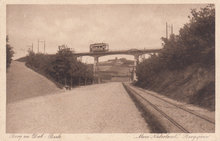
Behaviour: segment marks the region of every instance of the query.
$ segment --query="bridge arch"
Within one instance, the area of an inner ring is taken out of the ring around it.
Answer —
[[[78,61],[88,64],[94,64],[94,57],[92,56],[87,55],[83,56],[78,56],[77,59]]]
[[[93,71],[95,78],[96,76],[98,67],[99,59],[100,58],[108,56],[120,57],[121,56],[130,56],[131,60],[135,60],[134,61],[133,67],[132,65],[129,71],[131,71],[132,75],[132,80],[135,81],[137,80],[136,73],[136,65],[137,65],[139,61],[139,56],[141,55],[137,54],[126,54],[120,53],[122,54],[112,55],[113,54],[101,55],[93,56],[94,58]]]
[[[96,73],[96,68],[99,61],[99,58],[102,57],[112,55],[120,56],[121,55],[129,55],[134,56],[134,63],[133,68],[134,68],[133,72],[134,70],[133,80],[137,80],[136,75],[136,66],[139,62],[139,57],[144,54],[156,53],[160,51],[160,49],[145,49],[141,50],[135,49],[132,49],[128,50],[115,51],[99,52],[91,52],[79,53],[75,53],[73,54],[77,56],[76,57],[86,56],[90,56],[94,58],[93,69],[94,77]]]

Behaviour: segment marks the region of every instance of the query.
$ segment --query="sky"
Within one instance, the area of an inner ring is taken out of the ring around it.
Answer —
[[[38,5],[7,5],[6,26],[6,31],[9,38],[9,42],[15,51],[14,58],[15,59],[25,56],[30,45],[33,43],[34,52],[37,52],[38,40],[45,40],[46,44],[46,54],[54,54],[58,51],[58,46],[64,44],[78,52],[89,52],[89,45],[93,43],[105,42],[109,44],[110,50],[143,49],[155,49],[162,48],[161,43],[162,45],[161,37],[166,37],[166,22],[169,24],[173,24],[173,28],[174,34],[178,34],[181,27],[189,21],[190,9],[194,8],[199,9],[207,5],[201,4],[156,4],[152,5],[148,4],[101,4],[95,5],[91,4],[85,5]],[[128,55],[112,55],[110,56],[100,57],[99,61],[103,61],[117,57],[124,57],[128,59],[133,59],[133,57]],[[93,57],[83,57],[83,62],[91,63],[93,61]],[[39,43],[40,52],[43,52],[43,43]]]

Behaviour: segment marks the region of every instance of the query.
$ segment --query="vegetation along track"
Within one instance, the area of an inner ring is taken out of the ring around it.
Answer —
[[[157,125],[163,126],[162,128],[166,130],[162,131],[174,133],[175,132],[194,133],[211,133],[215,131],[215,122],[207,117],[199,114],[198,113],[186,108],[184,108],[163,98],[147,92],[141,89],[131,86],[130,87],[129,84],[122,83],[129,94],[130,95],[134,95],[132,96],[136,98],[135,102],[137,102],[142,103],[139,105],[142,105],[142,109],[146,109],[146,111],[151,112],[150,114],[158,121]],[[152,121],[147,121],[150,122]]]

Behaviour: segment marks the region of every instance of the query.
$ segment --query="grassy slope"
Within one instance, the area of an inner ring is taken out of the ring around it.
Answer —
[[[62,91],[61,89],[57,88],[57,86],[52,82],[43,76],[26,67],[24,63],[23,62],[13,61],[9,70],[7,74],[7,90],[6,88],[7,94],[7,103],[9,103],[25,99],[39,96],[57,93]]]
[[[170,72],[171,71],[165,71],[161,73],[156,77],[154,82],[148,87],[146,88],[160,93],[177,100],[182,101],[189,103],[195,104],[208,109],[212,111],[215,110],[215,70],[214,66],[213,66],[209,68],[202,68],[195,65],[194,66],[190,66],[187,68],[183,70]]]

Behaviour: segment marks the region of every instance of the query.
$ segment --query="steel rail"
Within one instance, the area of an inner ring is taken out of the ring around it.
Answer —
[[[124,86],[128,88],[131,92],[137,95],[149,104],[157,111],[161,114],[168,120],[178,128],[185,133],[191,133],[186,129],[173,119],[165,113],[152,103],[142,96],[135,91],[131,88],[128,87],[130,86],[128,86],[123,83]]]
[[[140,88],[136,88],[139,89],[141,91],[146,93],[161,100],[166,102],[174,106],[176,106],[176,107],[181,109],[185,111],[198,117],[204,120],[213,124],[215,124],[215,122],[211,120],[206,117],[202,116],[195,112],[190,111],[188,108],[184,108],[171,102],[160,97],[145,91]]]

